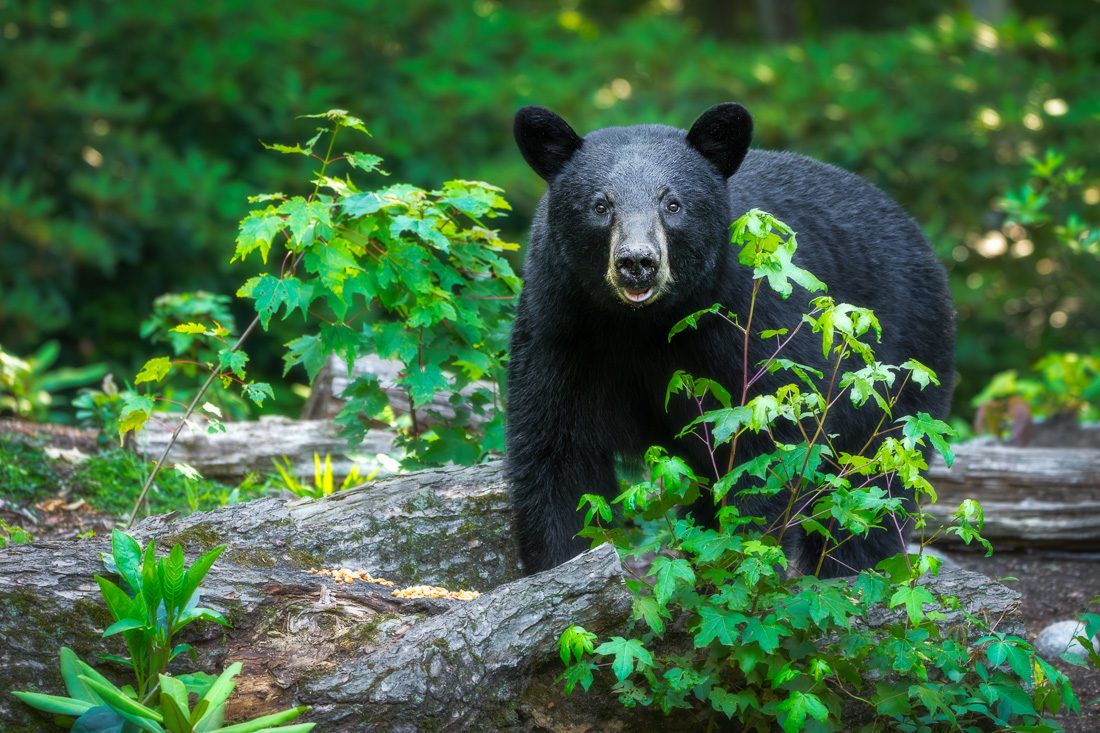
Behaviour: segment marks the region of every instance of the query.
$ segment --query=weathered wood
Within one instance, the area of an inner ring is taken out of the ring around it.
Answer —
[[[563,628],[573,622],[606,632],[620,627],[630,614],[630,603],[615,550],[605,545],[547,573],[506,584],[470,602],[395,599],[388,588],[367,584],[341,585],[298,570],[248,568],[221,560],[208,575],[203,602],[222,611],[233,623],[228,633],[209,626],[187,640],[198,651],[198,666],[210,671],[236,660],[246,665],[226,714],[230,720],[263,714],[294,704],[313,705],[309,718],[326,731],[504,730],[495,723],[526,717],[520,699],[536,666],[555,657],[554,643]],[[90,662],[107,649],[121,651],[118,639],[99,639],[97,633],[108,621],[100,610],[92,574],[101,568],[97,553],[110,550],[105,540],[79,543],[54,543],[8,549],[0,575],[0,659],[4,666],[4,689],[63,690],[56,668],[59,640]],[[0,696],[0,728],[7,733],[42,730],[46,721],[8,695]]]
[[[1085,448],[1023,448],[982,442],[957,445],[955,465],[949,470],[936,456],[927,475],[939,493],[939,503],[927,509],[938,520],[945,523],[965,498],[978,499],[985,509],[987,536],[1001,547],[1020,545],[1049,546],[1080,550],[1100,548],[1100,450]],[[273,460],[288,456],[300,477],[313,476],[313,454],[331,455],[335,479],[342,480],[354,464],[354,457],[387,452],[392,446],[392,435],[382,430],[369,431],[366,443],[351,450],[330,421],[268,418],[255,422],[227,423],[225,433],[208,434],[199,429],[187,429],[173,456],[174,460],[192,465],[208,477],[237,482],[251,471],[271,472]],[[172,423],[166,422],[162,428],[152,427],[139,438],[138,448],[152,456],[159,455],[170,434]],[[953,535],[945,538],[949,543],[957,540]],[[503,499],[497,506],[506,511]]]
[[[348,474],[355,463],[354,456],[372,457],[378,453],[389,454],[393,449],[393,434],[382,430],[370,430],[362,444],[350,449],[346,439],[339,437],[337,427],[331,420],[295,420],[270,415],[257,421],[228,422],[224,424],[225,432],[208,433],[200,421],[184,428],[171,454],[171,462],[191,465],[206,477],[226,481],[239,481],[250,473],[273,473],[275,461],[287,457],[299,477],[314,475],[314,454],[332,457],[334,475],[338,480]],[[180,417],[172,413],[157,413],[145,430],[138,432],[134,447],[137,452],[152,459],[160,457]]]
[[[511,531],[511,509],[501,461],[479,466],[441,468],[390,477],[336,493],[324,499],[285,501],[269,497],[179,519],[170,514],[145,520],[134,531],[139,538],[156,537],[162,541],[181,542],[189,552],[199,552],[217,544],[228,543],[227,558],[241,563],[306,569],[323,565],[361,568],[404,584],[425,583],[485,590],[519,577],[519,561]]]
[[[222,542],[228,547],[204,584],[203,604],[221,610],[233,624],[229,631],[207,624],[187,640],[197,649],[200,667],[209,671],[239,659],[246,665],[229,713],[235,718],[269,712],[298,702],[314,706],[308,717],[326,731],[526,731],[699,730],[707,710],[667,718],[652,710],[623,711],[604,682],[598,682],[586,696],[564,699],[557,677],[561,670],[554,643],[563,627],[577,622],[604,637],[624,631],[631,607],[616,553],[605,545],[549,572],[521,579],[511,534],[506,487],[498,463],[475,467],[442,469],[394,477],[315,501],[259,500],[185,518],[157,517],[144,521],[135,532],[141,539],[155,537],[160,548],[181,541],[190,555]],[[98,635],[109,623],[92,577],[110,546],[106,536],[88,540],[16,546],[0,550],[0,663],[7,689],[61,690],[56,668],[58,646],[64,642],[89,661],[119,642]],[[1008,616],[1001,628],[1012,628],[1017,594],[979,575],[947,569],[934,582],[936,592],[957,596],[970,613],[996,619]],[[429,583],[486,591],[470,603],[393,598],[392,589],[365,583],[346,585],[306,572],[311,565],[363,569],[403,585]],[[11,697],[0,696],[0,729],[17,733],[39,729],[41,721]],[[959,611],[946,623],[962,623]]]
[[[1019,448],[987,443],[957,445],[955,463],[949,470],[938,457],[931,463],[927,478],[937,490],[939,502],[926,510],[941,521],[947,522],[962,500],[977,499],[984,509],[986,537],[1002,548],[1018,545],[1040,545],[1082,550],[1100,548],[1100,450],[1085,448]]]

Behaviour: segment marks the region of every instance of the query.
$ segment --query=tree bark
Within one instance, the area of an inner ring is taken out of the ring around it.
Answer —
[[[949,470],[937,455],[932,462],[927,476],[939,494],[939,503],[925,508],[938,520],[947,523],[963,499],[976,498],[985,509],[985,535],[999,547],[1026,546],[1047,546],[1065,549],[1100,549],[1100,448],[1018,447],[976,442],[956,446],[956,462]],[[313,476],[313,454],[332,456],[334,474],[338,480],[347,474],[354,462],[348,456],[351,452],[330,421],[275,418],[254,422],[226,423],[226,432],[212,435],[189,428],[176,449],[175,460],[192,465],[207,477],[239,482],[248,472],[272,470],[272,461],[287,455],[300,477]],[[380,430],[372,430],[365,443],[354,450],[359,454],[384,453],[392,444],[392,435]],[[151,429],[140,440],[138,448],[157,456],[170,433]],[[506,502],[502,497],[495,507],[506,512]],[[952,534],[945,541],[958,542]],[[494,473],[493,482],[503,480]]]

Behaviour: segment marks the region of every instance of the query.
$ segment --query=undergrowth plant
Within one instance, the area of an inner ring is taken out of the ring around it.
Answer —
[[[96,364],[77,368],[67,367],[52,369],[60,354],[60,347],[57,341],[48,341],[33,354],[25,358],[20,358],[5,351],[0,344],[0,415],[12,414],[20,418],[37,421],[49,419],[63,422],[63,415],[51,411],[56,393],[85,385],[103,377],[107,370],[106,364]]]
[[[298,707],[233,725],[223,725],[224,706],[235,685],[233,679],[242,671],[241,663],[233,663],[217,676],[200,672],[173,674],[168,667],[177,656],[193,651],[189,644],[179,642],[179,632],[200,619],[228,626],[219,612],[199,606],[201,582],[224,548],[216,546],[187,567],[181,546],[175,544],[166,557],[157,558],[154,540],[143,549],[131,536],[115,530],[112,535],[112,554],[104,560],[110,574],[119,576],[118,584],[105,576],[95,575],[103,599],[114,621],[103,633],[104,638],[121,635],[128,655],[102,655],[103,659],[123,665],[132,673],[133,683],[119,687],[65,646],[60,651],[60,669],[68,697],[26,691],[11,693],[35,709],[54,716],[63,727],[85,733],[135,731],[159,733],[305,733],[313,728],[313,723],[284,725],[309,708]]]
[[[330,495],[338,490],[342,491],[370,479],[374,473],[365,478],[361,477],[358,465],[353,465],[341,483],[337,487],[330,454],[326,454],[323,464],[318,453],[314,453],[314,475],[312,485],[306,483],[298,478],[291,460],[287,456],[282,456],[282,462],[272,461],[284,488],[296,496],[304,498],[319,498]]]
[[[1089,200],[1090,179],[1084,168],[1069,165],[1064,154],[1049,149],[1042,158],[1029,158],[1028,181],[1018,188],[1010,191],[998,201],[1008,223],[1038,242],[1043,229],[1053,233],[1053,245],[1040,251],[1048,266],[1078,277],[1100,262],[1100,226],[1096,217],[1096,199]],[[1033,418],[1065,417],[1078,421],[1100,421],[1100,352],[1050,352],[1038,360],[1029,375],[1012,369],[997,373],[972,401],[977,410],[975,424],[976,430],[1004,437],[1021,438]],[[1057,305],[1064,325],[1069,325],[1071,316],[1080,317],[1079,298],[1073,298]]]
[[[667,714],[684,707],[710,717],[711,725],[734,718],[744,730],[825,731],[853,730],[846,709],[865,722],[859,730],[1058,730],[1051,714],[1080,707],[1065,675],[1038,656],[1027,641],[1001,629],[1001,619],[976,618],[953,597],[941,597],[923,580],[938,573],[940,561],[923,549],[945,532],[992,549],[980,535],[983,517],[977,502],[965,501],[949,526],[938,526],[922,509],[937,497],[923,474],[929,449],[952,462],[948,425],[926,414],[894,415],[900,393],[938,383],[936,375],[916,360],[893,366],[876,361],[874,345],[882,333],[874,312],[815,295],[800,323],[762,333],[753,320],[716,305],[688,316],[673,328],[669,338],[707,318],[723,318],[735,338],[767,340],[771,356],[759,364],[745,363],[740,390],[677,371],[667,390],[694,399],[700,413],[680,434],[706,443],[719,477],[712,481],[695,474],[685,461],[656,445],[645,454],[649,477],[626,488],[611,504],[598,495],[584,495],[579,508],[588,507],[583,534],[595,543],[610,541],[628,556],[654,555],[647,575],[628,580],[636,623],[632,635],[600,639],[582,628],[570,626],[559,639],[566,691],[588,687],[609,670],[618,699],[626,706],[655,706]],[[765,286],[786,298],[797,284],[814,294],[825,286],[791,260],[797,247],[795,232],[771,216],[755,209],[734,223],[731,234],[742,264],[754,268],[753,304]],[[902,532],[907,523],[914,527],[920,551],[890,558],[850,579],[821,580],[814,576],[824,559],[849,538],[875,531]],[[841,399],[882,413],[876,433],[858,454],[840,451],[827,427],[829,414]],[[798,330],[819,334],[831,375],[784,358],[784,347]],[[782,546],[785,534],[797,531],[825,538],[816,568],[791,568]],[[771,524],[738,511],[744,498],[789,495],[786,512]],[[717,506],[717,527],[700,526],[686,510],[702,495]],[[749,435],[769,436],[772,450],[747,460],[736,451],[740,439]],[[613,504],[643,528],[641,540],[611,525]],[[787,372],[792,380],[773,392],[752,389],[765,374]],[[788,443],[775,439],[793,425],[802,439]],[[897,497],[904,491],[916,496],[910,512]]]
[[[307,195],[268,193],[249,198],[256,207],[242,220],[232,259],[260,263],[261,271],[243,283],[237,295],[253,301],[256,317],[235,340],[218,320],[204,317],[170,327],[169,334],[181,334],[215,344],[206,361],[186,360],[186,365],[208,371],[207,379],[185,410],[132,515],[136,513],[184,424],[201,414],[210,430],[221,429],[221,411],[203,397],[213,384],[236,385],[244,397],[259,404],[274,395],[271,385],[254,381],[247,375],[248,356],[240,347],[258,326],[267,330],[273,317],[301,316],[304,334],[287,343],[286,369],[302,365],[311,381],[334,353],[349,372],[358,357],[370,353],[402,363],[397,383],[407,402],[407,413],[397,417],[376,375],[356,376],[343,395],[347,403],[337,419],[349,441],[360,442],[372,425],[385,424],[397,432],[396,446],[405,464],[473,463],[503,448],[503,382],[511,304],[521,285],[504,254],[518,247],[502,241],[486,222],[510,209],[499,188],[479,182],[452,179],[433,191],[398,182],[375,188],[361,188],[359,177],[386,176],[380,156],[361,152],[342,152],[348,134],[370,135],[361,120],[339,109],[313,116],[325,122],[306,143],[264,146],[279,153],[304,156],[316,162]],[[119,418],[119,436],[144,427],[155,407],[172,400],[152,391],[125,394]],[[133,381],[136,387],[158,385],[185,361],[171,355],[150,359]]]

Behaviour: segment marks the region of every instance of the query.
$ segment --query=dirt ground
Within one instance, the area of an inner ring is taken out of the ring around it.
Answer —
[[[996,552],[990,559],[971,552],[945,552],[963,567],[983,574],[993,579],[1016,578],[1004,582],[1022,594],[1021,611],[1030,641],[1034,641],[1040,631],[1047,625],[1055,621],[1074,619],[1083,611],[1091,600],[1100,595],[1100,552],[1069,552],[1032,551]],[[1058,718],[1068,733],[1100,733],[1100,672],[1082,669],[1057,660],[1049,660],[1069,675],[1082,708],[1081,718],[1070,714]]]

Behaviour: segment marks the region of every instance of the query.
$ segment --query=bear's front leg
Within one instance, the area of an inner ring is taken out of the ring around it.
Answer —
[[[588,549],[589,541],[576,536],[583,526],[583,513],[577,509],[581,496],[586,493],[601,494],[610,500],[616,486],[612,455],[599,455],[595,445],[583,446],[576,444],[566,428],[566,434],[558,434],[559,441],[547,441],[521,430],[511,431],[509,437],[508,474],[510,478],[515,527],[525,574],[529,574],[555,567]]]
[[[520,378],[512,382],[509,400],[507,474],[510,481],[516,532],[525,573],[530,574],[557,566],[588,549],[589,541],[575,536],[583,527],[583,513],[577,509],[581,496],[586,493],[599,494],[610,500],[615,494],[616,486],[612,447],[608,445],[608,436],[581,400],[571,400],[560,391],[546,389],[547,383]]]

